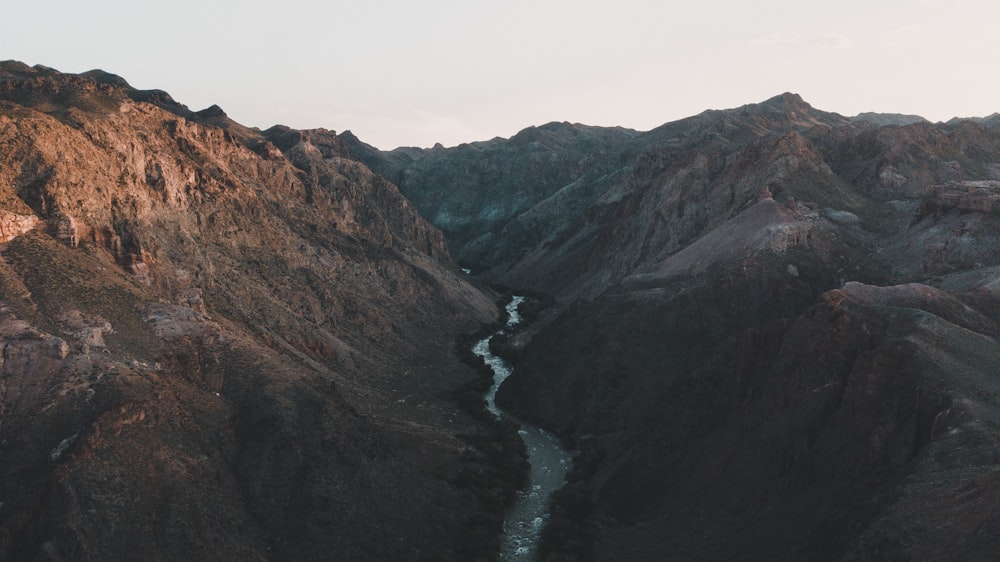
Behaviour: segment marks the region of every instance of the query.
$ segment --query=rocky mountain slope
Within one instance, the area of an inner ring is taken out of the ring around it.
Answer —
[[[536,216],[538,207],[559,207],[559,211],[575,215],[583,212],[601,192],[592,185],[605,185],[609,174],[615,174],[627,158],[628,146],[637,133],[628,129],[591,127],[566,123],[550,123],[526,129],[511,138],[471,143],[448,149],[439,146],[432,149],[400,148],[385,154],[365,144],[348,131],[340,137],[348,149],[376,171],[397,184],[405,196],[434,224],[444,232],[457,259],[477,270],[496,269],[510,263],[534,247],[537,241],[532,232],[520,232],[520,238],[507,232],[513,222]],[[584,191],[571,189],[578,184],[584,187]]]
[[[585,480],[580,506],[592,501],[587,527],[596,560],[788,560],[985,559],[1000,546],[994,479],[1000,460],[996,374],[1000,369],[997,280],[1000,272],[1000,130],[987,120],[883,125],[816,110],[792,93],[757,104],[705,113],[606,144],[600,174],[577,173],[537,196],[533,206],[498,223],[478,220],[466,226],[465,239],[482,236],[495,246],[485,256],[483,278],[556,295],[560,300],[534,331],[514,340],[519,348],[517,370],[497,394],[499,404],[571,437],[596,441],[603,458]],[[473,188],[497,208],[528,199],[445,175],[423,183],[418,171],[432,168],[475,169],[487,162],[505,172],[519,168],[517,158],[499,159],[516,141],[495,141],[476,153],[465,147],[376,154],[346,138],[347,148],[395,179],[432,223],[451,197]],[[574,142],[564,126],[553,128],[564,144]]]
[[[234,124],[217,106],[195,113],[160,91],[136,91],[119,77],[98,71],[73,75],[7,61],[0,65],[0,540],[0,560],[165,560],[472,559],[491,540],[481,521],[495,508],[484,503],[493,490],[458,477],[490,469],[482,453],[462,434],[488,441],[493,430],[459,410],[450,395],[477,376],[451,353],[455,335],[496,318],[495,298],[468,283],[452,262],[441,233],[423,220],[393,185],[353,158],[333,133],[275,128],[261,132]]]

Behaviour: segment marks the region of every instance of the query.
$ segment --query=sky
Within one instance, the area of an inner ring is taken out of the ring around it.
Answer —
[[[195,111],[216,103],[241,124],[266,128],[274,124],[351,132],[376,147],[453,145],[511,135],[528,126],[561,121],[644,130],[709,109],[723,109],[761,101],[786,91],[798,93],[816,108],[848,115],[869,111],[917,114],[937,122],[956,116],[985,116],[1000,110],[1000,3],[986,0],[846,0],[825,3],[784,0],[615,0],[515,0],[484,2],[476,0],[280,0],[156,0],[5,0],[0,21],[0,60],[13,59],[75,73],[97,68],[122,76],[138,89],[163,89]]]

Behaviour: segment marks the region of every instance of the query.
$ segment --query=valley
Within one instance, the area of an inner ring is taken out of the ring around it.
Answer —
[[[518,493],[516,501],[505,513],[503,544],[500,553],[501,560],[532,560],[538,557],[541,534],[550,516],[550,497],[563,487],[567,473],[572,463],[572,456],[557,437],[536,426],[515,420],[519,427],[518,434],[524,442],[530,469],[527,487]],[[522,319],[517,309],[526,301],[523,296],[515,295],[506,306],[508,320],[501,330],[476,342],[472,350],[493,372],[494,381],[486,394],[486,409],[497,418],[506,418],[510,416],[495,406],[495,395],[500,386],[512,373],[512,367],[491,351],[491,341],[497,336],[509,336],[511,332],[522,328]]]
[[[732,109],[709,111],[646,131],[551,122],[502,138],[450,147],[375,149],[353,132],[244,127],[216,106],[194,112],[163,91],[138,89],[102,70],[74,75],[7,61],[0,68],[0,560],[98,560],[143,558],[162,560],[498,560],[505,517],[524,483],[523,446],[496,410],[574,443],[576,460],[552,505],[540,548],[543,560],[988,560],[1000,546],[1000,378],[1000,125],[991,118],[934,123],[904,115],[829,113],[790,93]],[[509,377],[485,399],[483,361],[469,357],[474,333],[498,327],[500,294],[532,296],[508,312],[527,322],[478,352]]]

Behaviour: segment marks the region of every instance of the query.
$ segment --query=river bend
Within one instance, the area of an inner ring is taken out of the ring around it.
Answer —
[[[514,419],[521,427],[520,434],[526,446],[531,467],[529,488],[519,493],[515,503],[505,515],[504,534],[501,550],[501,560],[531,561],[536,558],[538,541],[549,514],[549,496],[563,486],[566,474],[571,466],[572,454],[563,448],[561,441],[554,435],[538,427],[515,418],[496,406],[494,397],[501,383],[512,373],[512,368],[505,360],[492,354],[489,344],[492,335],[477,342],[473,347],[473,352],[484,360],[494,371],[493,384],[485,396],[487,408],[494,416]],[[515,296],[506,307],[509,317],[507,324],[496,333],[509,332],[523,321],[517,308],[526,299],[522,296]]]

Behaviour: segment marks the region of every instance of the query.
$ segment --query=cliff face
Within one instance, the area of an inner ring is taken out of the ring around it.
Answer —
[[[989,486],[998,461],[994,374],[999,366],[996,285],[1000,262],[996,183],[1000,178],[1000,131],[985,122],[887,124],[821,112],[790,93],[757,104],[700,114],[604,147],[615,154],[599,176],[572,174],[500,227],[481,225],[494,245],[483,277],[560,297],[533,336],[515,338],[520,363],[496,397],[502,406],[567,435],[592,439],[604,453],[584,487],[594,506],[587,529],[599,560],[732,559],[795,560],[980,558],[995,550],[998,533]],[[409,174],[434,161],[461,168],[460,149],[437,150],[362,156],[395,170],[405,191]],[[433,185],[415,182],[442,200],[460,188],[443,180]],[[503,153],[494,140],[489,153],[466,155],[472,168]],[[506,194],[484,190],[503,206]]]
[[[3,351],[0,402],[0,557],[7,559],[120,559],[133,557],[138,545],[150,559],[318,559],[335,552],[346,559],[458,558],[470,520],[482,507],[470,492],[451,484],[455,472],[480,462],[455,435],[478,432],[477,422],[457,412],[447,395],[475,376],[449,353],[455,334],[496,317],[494,299],[468,284],[451,262],[442,235],[419,216],[393,185],[350,157],[332,132],[275,128],[262,133],[231,122],[218,107],[194,113],[162,92],[133,90],[123,79],[97,71],[77,76],[5,62],[0,67],[0,331]]]

